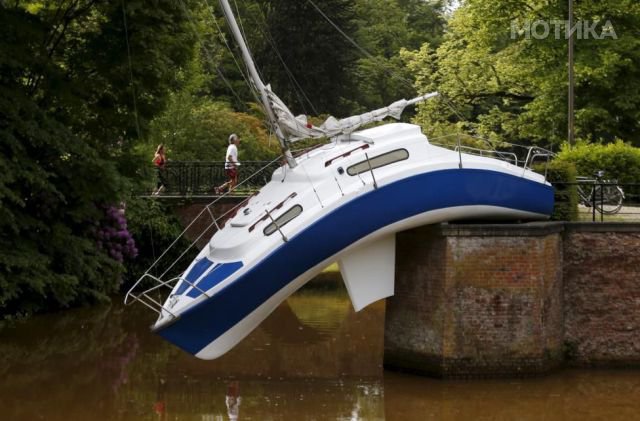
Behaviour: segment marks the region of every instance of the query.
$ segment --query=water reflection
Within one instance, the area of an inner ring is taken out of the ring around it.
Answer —
[[[215,361],[198,360],[166,343],[147,330],[153,318],[143,310],[115,305],[106,308],[82,309],[37,318],[0,327],[0,415],[7,420],[75,420],[98,419],[131,420],[270,420],[293,419],[386,420],[547,419],[633,419],[639,412],[640,372],[566,371],[550,377],[523,381],[446,382],[382,371],[384,304],[378,303],[358,313],[353,312],[346,293],[337,279],[322,279],[303,289],[281,306],[255,331],[228,354]]]
[[[640,371],[566,370],[548,377],[520,380],[453,381],[447,382],[389,372],[384,373],[385,410],[386,420],[398,420],[417,419],[415,414],[422,414],[420,419],[431,420],[536,420],[631,420],[639,418],[640,404],[637,398],[640,394]]]

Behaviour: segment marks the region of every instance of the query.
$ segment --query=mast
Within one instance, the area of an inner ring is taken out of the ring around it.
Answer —
[[[569,0],[568,23],[569,38],[568,45],[568,77],[569,81],[568,83],[569,87],[568,96],[568,140],[569,148],[573,147],[575,134],[574,128],[575,124],[575,110],[574,112],[575,102],[574,87],[575,83],[574,68],[574,41],[573,22],[574,18],[573,13],[573,0]]]
[[[285,135],[277,120],[267,93],[266,88],[259,75],[256,68],[252,57],[245,40],[237,24],[235,17],[227,0],[219,0],[222,7],[226,19],[231,29],[233,35],[242,52],[244,61],[249,71],[251,79],[260,94],[261,99],[270,123],[273,127],[280,144],[282,152],[290,168],[295,168],[297,164],[295,159],[292,155]]]

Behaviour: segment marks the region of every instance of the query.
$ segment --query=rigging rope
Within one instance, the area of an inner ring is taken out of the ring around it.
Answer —
[[[136,93],[133,76],[132,63],[131,55],[129,38],[128,33],[128,28],[126,16],[125,0],[122,0],[121,4],[122,6],[123,20],[124,26],[128,60],[129,70],[130,84],[132,92],[132,96],[134,109],[134,113],[136,128],[137,136],[139,140],[141,138],[139,121],[137,105]]]
[[[236,9],[237,23],[238,21],[240,31],[242,36],[248,45],[248,39],[245,32],[241,17],[240,15],[238,6],[235,0],[234,0],[234,4]],[[245,69],[248,75],[249,74],[250,74],[248,63],[244,62],[244,59],[243,61],[244,66],[245,64]],[[256,66],[255,68],[258,73],[260,78],[264,80],[264,79],[258,67]],[[252,54],[251,51],[250,54]]]
[[[232,49],[225,38],[221,28],[219,26],[212,7],[207,0],[205,0],[206,5],[209,12],[216,27],[218,31],[219,36],[225,45],[242,76],[242,77],[252,93],[256,101],[261,104],[256,88],[250,81],[245,73],[246,69],[246,65],[244,71],[238,62],[234,54]]]
[[[261,20],[259,28],[271,46],[283,66],[288,77],[294,85],[294,90],[301,106],[305,114],[307,114],[306,108],[300,96],[300,93],[307,102],[315,115],[319,115],[317,110],[287,65],[279,51],[275,42],[269,31],[267,21],[263,11],[259,7]]]
[[[275,44],[268,34],[260,27],[260,30],[271,46],[273,50],[283,66],[289,80],[293,85],[293,91],[295,92],[298,102],[302,108],[304,113],[308,115],[305,105],[304,101],[299,93],[302,92],[302,93],[313,109],[313,106],[304,93],[297,82],[297,81],[283,59],[279,52],[275,46]]]
[[[197,38],[208,60],[215,69],[217,73],[239,103],[243,105],[246,109],[247,107],[243,100],[242,100],[238,94],[224,75],[219,66],[217,66],[212,54],[206,46],[200,35],[196,25],[189,11],[186,6],[182,0],[179,1],[185,14],[193,27],[193,31]]]

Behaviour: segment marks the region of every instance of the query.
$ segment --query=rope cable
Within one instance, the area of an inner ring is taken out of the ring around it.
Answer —
[[[308,96],[295,77],[290,69],[287,65],[279,51],[275,42],[269,30],[267,21],[263,11],[259,8],[261,20],[258,27],[269,43],[283,66],[288,77],[294,85],[294,90],[298,96],[298,100],[306,115],[307,113],[306,108],[303,101],[301,100],[300,95],[301,94],[307,102],[315,115],[319,114],[313,103]]]
[[[248,38],[246,35],[243,24],[240,12],[239,13],[239,8],[236,1],[234,0],[233,0],[235,6],[238,25],[242,36],[248,45]],[[260,78],[264,80],[264,78],[259,69],[258,66],[255,66],[256,70],[258,73]],[[243,61],[243,63],[248,74],[250,73],[248,64]]]
[[[238,18],[239,25],[241,32],[242,35],[247,42],[248,44],[248,38],[245,31],[242,19],[237,2],[233,0],[236,10],[236,15]],[[265,78],[259,66],[255,65],[255,69],[259,76],[264,82]],[[249,71],[248,64],[244,62],[247,73],[251,73]],[[262,102],[258,100],[259,104],[260,103]],[[259,10],[262,10],[259,8],[258,6]],[[250,54],[252,54],[251,51]]]
[[[210,63],[215,69],[217,73],[239,103],[243,105],[246,109],[248,108],[237,92],[236,92],[231,84],[224,75],[224,74],[213,58],[213,54],[209,50],[197,29],[197,26],[191,14],[182,0],[179,1],[187,18],[190,22],[193,28],[194,33],[200,43],[200,45],[204,52],[206,57]]]
[[[123,19],[128,60],[129,70],[130,84],[132,93],[132,97],[134,110],[134,114],[136,127],[136,131],[138,139],[141,138],[139,121],[137,105],[136,93],[133,76],[132,63],[128,30],[126,15],[125,0],[122,0],[121,3],[122,7]]]
[[[298,102],[302,108],[304,113],[308,114],[306,109],[304,100],[301,96],[301,93],[309,104],[316,115],[318,114],[315,108],[299,85],[297,81],[288,67],[284,61],[284,60],[275,46],[273,41],[268,34],[264,32],[262,28],[259,28],[262,33],[270,44],[281,63],[289,80],[293,83],[294,87],[293,91],[295,92]]]
[[[224,36],[224,34],[218,23],[214,13],[213,14],[213,9],[208,0],[205,1],[207,8],[216,27],[220,38],[223,42],[230,54],[236,66],[241,73],[242,77],[252,93],[255,99],[258,103],[262,103],[261,102],[258,95],[256,91],[257,89],[247,76],[245,73],[246,69],[246,65],[244,71],[237,60],[233,51],[231,47]]]

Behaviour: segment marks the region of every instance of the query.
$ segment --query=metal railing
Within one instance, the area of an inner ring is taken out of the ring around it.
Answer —
[[[160,179],[164,187],[161,192],[162,195],[177,195],[181,196],[202,195],[214,195],[214,188],[224,183],[227,179],[224,161],[218,162],[192,161],[170,161],[161,169],[150,166],[145,168],[143,177],[149,181],[149,188],[140,194],[149,194],[157,189],[157,183]],[[243,189],[235,190],[237,194],[246,194],[256,191],[270,181],[272,173],[280,166],[279,159],[271,161],[243,161],[238,168],[238,180],[250,178],[251,182],[244,185]],[[252,176],[260,171],[259,177]],[[268,167],[261,171],[266,166]]]
[[[558,189],[576,188],[578,202],[578,221],[605,222],[640,222],[640,183],[620,183],[615,180],[607,180],[597,177],[577,177],[576,183],[560,182],[551,182]]]
[[[194,284],[186,280],[183,272],[176,272],[174,268],[178,267],[178,263],[183,263],[180,267],[187,267],[193,257],[188,252],[207,234],[213,235],[217,230],[221,229],[226,221],[234,216],[238,210],[246,205],[251,195],[219,216],[214,215],[215,206],[227,196],[236,194],[266,179],[270,180],[273,170],[273,165],[278,166],[280,158],[267,162],[255,172],[244,179],[232,190],[217,197],[203,208],[200,212],[170,245],[152,264],[127,292],[124,302],[127,306],[137,301],[161,315],[165,312],[175,318],[175,316],[168,307],[163,304],[176,284],[181,281],[198,290],[205,296],[204,291],[199,290]],[[186,245],[184,240],[188,232],[198,225],[204,226],[197,236]],[[177,258],[170,259],[177,253]]]
[[[461,169],[465,166],[462,157],[462,153],[484,157],[488,157],[498,159],[523,168],[523,177],[524,171],[529,170],[538,162],[542,160],[545,165],[545,179],[546,177],[546,167],[550,159],[556,155],[552,151],[536,146],[530,146],[501,142],[496,145],[487,139],[482,137],[466,134],[454,134],[430,138],[429,140],[431,144],[453,150],[459,154],[459,165]]]

